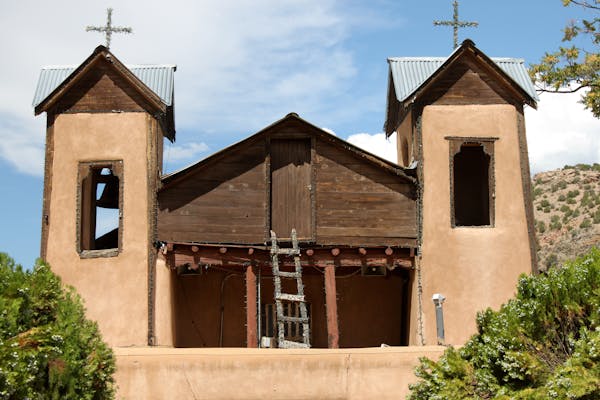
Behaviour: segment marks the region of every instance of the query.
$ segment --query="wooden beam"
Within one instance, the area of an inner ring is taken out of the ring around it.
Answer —
[[[257,335],[257,287],[256,285],[257,281],[255,273],[251,264],[246,267],[245,279],[246,281],[246,315],[247,337],[247,348],[255,348],[258,346]]]
[[[328,348],[339,348],[339,332],[337,306],[337,294],[335,276],[335,265],[329,265],[325,267],[324,281],[326,306],[327,327],[328,339]]]

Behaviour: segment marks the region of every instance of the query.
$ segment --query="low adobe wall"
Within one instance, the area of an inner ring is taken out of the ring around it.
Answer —
[[[421,356],[437,359],[442,353],[445,347],[433,346],[417,347],[397,347],[332,350],[328,349],[294,350],[227,348],[191,349],[154,347],[138,348],[116,348],[117,368],[118,399],[228,399],[403,399],[408,392],[408,384],[416,380],[413,371]]]

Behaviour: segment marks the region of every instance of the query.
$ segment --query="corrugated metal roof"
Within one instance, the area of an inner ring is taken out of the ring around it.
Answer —
[[[173,101],[174,73],[176,69],[176,65],[131,65],[126,67],[149,88],[160,97],[160,98],[167,106],[171,106]],[[76,68],[75,66],[47,66],[41,70],[33,101],[34,108],[49,96]]]
[[[430,77],[437,71],[448,58],[440,57],[401,57],[397,58],[389,58],[388,61],[392,75],[395,90],[398,101],[403,102],[409,97]],[[512,58],[490,58],[509,76],[532,98],[537,101],[538,97],[524,64],[524,60]]]

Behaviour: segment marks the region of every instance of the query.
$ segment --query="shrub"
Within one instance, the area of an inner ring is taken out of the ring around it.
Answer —
[[[115,367],[112,351],[102,340],[96,324],[86,319],[81,301],[72,288],[63,289],[60,279],[52,273],[47,264],[39,263],[30,271],[25,270],[4,253],[0,253],[0,399],[105,399],[114,397],[113,374]]]
[[[544,221],[537,221],[536,225],[538,233],[544,233],[546,230],[546,223],[545,225]]]
[[[543,275],[520,277],[516,297],[496,311],[489,309],[478,314],[477,319],[478,332],[460,349],[448,348],[437,363],[424,358],[416,371],[420,381],[411,386],[410,399],[600,399],[600,251],[594,249],[582,258],[562,268],[553,268]]]
[[[581,229],[590,228],[592,224],[591,223],[590,219],[586,218],[581,222],[580,226]]]

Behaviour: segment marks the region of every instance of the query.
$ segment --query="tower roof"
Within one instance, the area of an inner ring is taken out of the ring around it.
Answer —
[[[128,69],[150,89],[168,106],[173,104],[174,73],[176,70],[176,65],[164,64],[166,65],[125,65]],[[62,66],[46,66],[41,69],[32,104],[35,108],[44,100],[70,75],[76,70],[77,66]]]
[[[429,87],[440,73],[448,68],[457,60],[467,53],[474,55],[479,62],[487,66],[493,71],[497,78],[520,94],[521,101],[535,108],[538,97],[534,86],[529,76],[523,59],[513,58],[490,58],[480,51],[471,40],[465,40],[449,57],[394,57],[388,59],[389,68],[388,101],[385,130],[389,135],[395,128],[389,121],[394,116],[390,115],[391,102],[397,102],[405,107],[416,100],[423,91]]]
[[[76,67],[69,66],[63,67],[47,67],[42,69],[33,101],[35,116],[45,111],[62,112],[60,103],[71,94],[81,95],[90,89],[85,87],[86,79],[93,83],[99,78],[95,74],[109,74],[113,77],[108,79],[117,81],[121,89],[129,91],[128,96],[133,96],[136,100],[144,103],[143,108],[157,118],[163,129],[165,135],[170,141],[175,141],[175,132],[173,112],[174,92],[174,77],[175,65],[124,66],[105,46],[98,46],[88,58],[80,65]],[[83,89],[81,93],[76,92]]]

